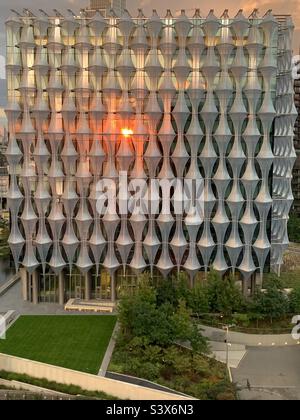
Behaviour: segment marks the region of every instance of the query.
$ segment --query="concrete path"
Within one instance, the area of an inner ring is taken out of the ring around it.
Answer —
[[[288,347],[268,348],[248,348],[245,356],[237,369],[231,369],[233,380],[240,389],[240,398],[245,400],[250,399],[267,399],[300,400],[300,348],[296,346],[286,346]],[[247,388],[250,384],[250,390]]]
[[[229,363],[228,363],[230,368],[237,368],[247,353],[246,347],[242,345],[230,344],[228,346],[228,359]],[[226,344],[224,343],[214,342],[210,342],[212,353],[216,360],[222,363],[226,364],[227,353],[226,352]]]
[[[239,344],[252,347],[267,347],[290,346],[300,346],[300,341],[293,340],[292,333],[292,325],[291,327],[291,333],[282,335],[265,335],[247,334],[236,332],[229,331],[229,343],[235,344]],[[214,341],[224,343],[226,338],[226,332],[222,330],[215,328],[201,325],[202,334],[207,337],[210,341]]]
[[[245,346],[241,345],[229,344],[228,349],[228,363],[230,368],[237,368],[247,352]],[[218,361],[225,364],[227,363],[227,359],[226,344],[219,342],[209,341],[210,353],[205,355],[210,358],[214,358]],[[177,344],[187,349],[191,350],[191,346],[189,342],[177,342]]]
[[[37,305],[32,304],[31,302],[23,301],[22,297],[21,282],[18,282],[8,289],[4,295],[0,296],[0,314],[8,312],[10,310],[15,310],[21,315],[74,315],[83,316],[87,315],[102,316],[112,315],[110,314],[96,314],[93,312],[71,312],[73,311],[65,312],[64,307],[58,304],[50,303],[52,304],[44,303],[40,303]]]
[[[116,338],[119,327],[119,326],[118,322],[117,322],[114,329],[109,343],[104,357],[99,371],[98,376],[102,376],[105,377],[107,370],[109,366],[110,362],[116,343]]]
[[[65,310],[61,306],[54,304],[44,304],[34,305],[29,302],[23,301],[22,297],[21,282],[18,282],[10,288],[4,295],[0,296],[0,313],[4,313],[10,310],[14,310],[18,312],[22,315],[48,315],[63,314]]]

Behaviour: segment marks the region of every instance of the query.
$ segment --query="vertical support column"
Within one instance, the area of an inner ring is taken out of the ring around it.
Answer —
[[[91,272],[89,272],[85,274],[85,300],[87,301],[91,299]]]
[[[28,285],[27,272],[25,268],[20,268],[19,272],[21,280],[22,290],[22,297],[24,301],[28,301],[29,300],[28,291]]]
[[[65,302],[65,295],[64,291],[65,287],[65,280],[64,273],[62,272],[60,273],[59,274],[59,305],[61,305],[63,306]]]
[[[256,288],[256,281],[257,275],[254,273],[251,277],[251,296],[253,296],[255,292]]]
[[[111,275],[111,302],[114,303],[116,302],[116,288],[115,273]]]
[[[32,303],[36,305],[38,304],[38,271],[36,270],[32,273],[31,277],[32,285]]]
[[[255,273],[257,274],[254,274],[254,278],[253,291],[252,291],[254,295],[256,289],[257,289],[261,290],[263,286],[263,274],[259,273]]]
[[[242,286],[243,294],[246,298],[248,296],[249,280],[247,279],[243,279],[242,282]]]

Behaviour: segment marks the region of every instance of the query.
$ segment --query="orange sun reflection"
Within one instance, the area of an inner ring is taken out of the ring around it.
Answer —
[[[123,128],[121,131],[123,136],[126,138],[127,138],[133,135],[133,130],[127,128]]]

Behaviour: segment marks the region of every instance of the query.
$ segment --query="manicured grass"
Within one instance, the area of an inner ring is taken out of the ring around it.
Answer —
[[[93,374],[97,374],[99,370],[114,328],[116,321],[116,316],[22,316],[16,322],[8,331],[6,340],[0,340],[0,353],[3,353],[67,368]]]

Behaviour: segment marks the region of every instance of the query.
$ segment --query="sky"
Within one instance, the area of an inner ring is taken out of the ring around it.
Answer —
[[[216,16],[220,16],[225,9],[229,9],[230,16],[234,16],[239,9],[243,9],[246,17],[250,14],[254,8],[258,8],[262,16],[268,9],[272,9],[274,14],[292,14],[295,26],[294,43],[294,50],[295,54],[299,54],[300,44],[300,0],[212,0],[208,1],[184,0],[186,1],[178,0],[127,0],[127,8],[133,16],[137,16],[137,9],[142,7],[146,16],[151,15],[152,9],[156,8],[159,13],[164,16],[166,9],[170,8],[174,14],[184,6],[188,15],[193,13],[190,9],[200,8],[202,16],[206,16],[210,9],[214,9]],[[21,11],[25,6],[34,11],[39,8],[41,8],[50,13],[52,8],[58,8],[63,14],[67,8],[71,8],[75,12],[89,4],[89,0],[0,0],[0,58],[5,55],[5,38],[4,23],[6,18],[11,14],[10,9],[12,8]],[[4,82],[1,78],[1,71],[0,74],[0,107],[2,104],[2,96]],[[51,9],[48,5],[51,4]]]

